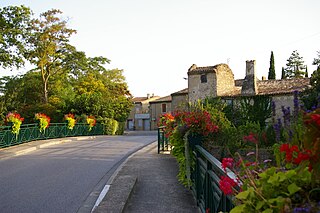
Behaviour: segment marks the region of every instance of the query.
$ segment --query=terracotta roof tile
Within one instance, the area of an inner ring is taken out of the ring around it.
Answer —
[[[291,93],[296,90],[298,91],[302,91],[306,89],[310,84],[310,79],[308,78],[295,78],[291,79],[273,80],[258,81],[257,83],[258,89],[258,94],[261,95],[282,94]]]

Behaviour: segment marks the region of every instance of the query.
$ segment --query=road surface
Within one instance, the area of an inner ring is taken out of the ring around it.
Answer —
[[[69,142],[55,145],[37,150],[21,156],[0,160],[0,213],[60,213],[85,212],[93,207],[99,193],[119,165],[132,153],[144,146],[156,140],[156,134],[145,134],[139,136],[135,135],[119,136],[98,136],[94,139],[76,140]]]

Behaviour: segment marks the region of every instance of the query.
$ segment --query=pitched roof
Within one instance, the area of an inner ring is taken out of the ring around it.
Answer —
[[[135,97],[130,100],[135,103],[136,102],[140,102],[144,101],[148,99],[147,97]]]
[[[291,93],[296,90],[298,91],[302,91],[306,89],[310,84],[310,78],[295,78],[291,79],[273,80],[268,80],[258,81],[257,84],[258,88],[258,92],[260,95],[264,95],[269,94],[267,95],[276,94],[284,94]]]
[[[167,102],[171,102],[172,100],[171,95],[163,97],[162,97],[156,100],[151,101],[148,103],[152,103]]]
[[[272,95],[285,94],[289,94],[295,91],[296,90],[301,92],[302,91],[309,87],[310,83],[310,79],[308,78],[294,78],[292,79],[270,80],[258,80],[257,83],[258,91],[258,95]],[[233,91],[228,92],[227,94],[223,95],[223,97],[227,97],[240,96],[241,94],[242,80],[240,79],[235,81],[236,85]]]
[[[184,89],[179,91],[171,94],[171,96],[180,95],[184,95],[188,94],[188,88],[186,88]]]
[[[130,100],[134,103],[139,103],[140,101],[140,103],[145,101],[149,101],[148,100],[150,101],[148,102],[153,101],[160,98],[160,96],[154,96],[150,97],[149,98],[147,97],[135,97]]]

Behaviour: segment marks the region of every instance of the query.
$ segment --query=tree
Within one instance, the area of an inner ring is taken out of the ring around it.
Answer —
[[[60,10],[53,9],[48,11],[41,14],[39,19],[34,19],[31,21],[30,34],[28,41],[29,49],[26,55],[30,62],[36,66],[35,71],[40,71],[42,79],[43,85],[43,99],[44,103],[48,103],[48,86],[49,78],[54,75],[63,70],[61,65],[65,56],[70,49],[71,46],[68,43],[71,35],[77,31],[67,28],[67,22],[61,19],[57,16],[62,13]]]
[[[0,66],[4,68],[12,68],[14,67],[19,68],[24,65],[24,59],[23,54],[25,50],[25,40],[28,35],[27,27],[30,23],[31,15],[32,13],[30,9],[24,6],[7,6],[9,7],[0,8]]]
[[[285,76],[288,78],[302,78],[305,74],[305,70],[306,66],[304,64],[303,57],[300,56],[297,50],[293,51],[287,62],[285,70]]]
[[[312,64],[317,66],[317,70],[320,66],[320,51],[317,51],[317,58],[314,58],[313,63]]]
[[[270,65],[269,70],[268,77],[269,81],[271,79],[276,79],[275,67],[274,60],[274,55],[272,50],[271,52],[270,61]]]
[[[308,70],[306,65],[305,73],[305,77],[308,78]]]
[[[284,67],[282,67],[281,79],[286,79],[286,76]]]

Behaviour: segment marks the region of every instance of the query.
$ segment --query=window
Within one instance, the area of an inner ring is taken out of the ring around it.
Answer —
[[[167,112],[167,108],[166,104],[162,104],[162,113],[166,113]]]
[[[207,83],[207,75],[206,74],[202,74],[200,77],[201,83]]]

